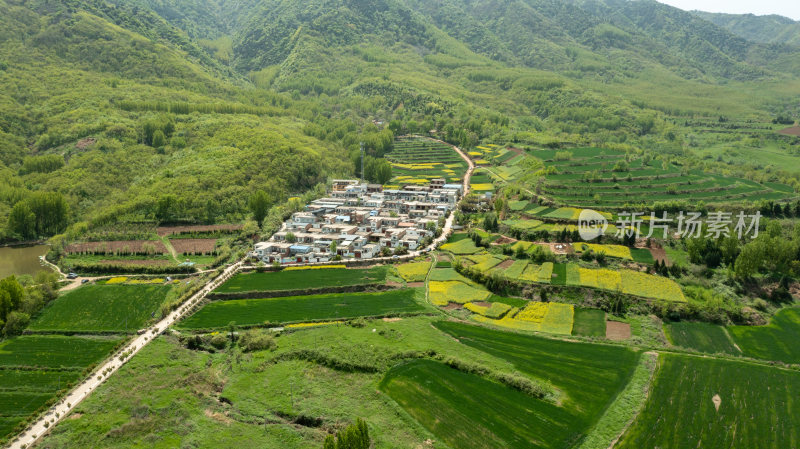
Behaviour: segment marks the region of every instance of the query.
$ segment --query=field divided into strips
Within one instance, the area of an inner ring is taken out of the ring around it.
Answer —
[[[431,360],[415,360],[393,367],[386,375],[380,384],[380,389],[385,392],[401,406],[416,420],[452,449],[549,448],[551,441],[564,441],[571,416],[566,412],[553,405],[534,398],[526,394],[473,374],[468,374]]]
[[[215,290],[218,293],[237,293],[263,291],[271,291],[292,290],[360,285],[379,284],[385,282],[389,267],[385,266],[378,266],[366,269],[324,268],[311,270],[290,270],[286,269],[275,272],[260,272],[241,273],[236,275]]]
[[[450,303],[464,304],[485,301],[491,297],[491,293],[482,286],[460,275],[453,268],[444,268],[440,269],[434,269],[431,273],[428,284],[428,298],[431,303],[438,306],[445,306]]]
[[[489,324],[510,329],[537,332],[542,332],[566,335],[571,335],[573,326],[573,306],[568,304],[531,302],[523,308],[512,308],[498,320],[491,317],[478,314],[473,315],[469,318],[481,323]]]
[[[665,335],[673,345],[711,354],[722,353],[737,355],[742,354],[735,346],[723,327],[715,324],[699,322],[670,322],[664,324]]]
[[[744,355],[756,358],[773,361],[779,361],[787,363],[800,364],[800,315],[800,308],[785,308],[775,314],[768,326],[732,326],[727,329]]]
[[[661,160],[652,160],[645,163],[642,158],[627,158],[623,151],[594,148],[578,148],[570,150],[538,150],[530,153],[558,171],[548,177],[543,193],[557,201],[575,206],[620,208],[627,204],[637,204],[643,202],[678,200],[695,201],[701,200],[710,204],[767,199],[777,200],[794,196],[787,187],[780,184],[762,184],[746,179],[729,177],[692,170],[685,174],[679,166],[663,164]],[[568,160],[558,160],[565,153],[571,154]]]
[[[30,331],[65,332],[133,332],[141,328],[160,311],[160,307],[165,301],[171,287],[167,285],[87,285],[66,293],[55,300],[42,311],[29,327]]]
[[[560,448],[573,447],[593,425],[629,380],[639,357],[637,353],[623,347],[567,342],[493,330],[488,328],[447,321],[434,323],[436,327],[467,345],[513,364],[515,369],[528,376],[548,382],[561,394],[558,403],[542,400],[522,400],[513,408],[506,409],[512,416],[498,415],[506,408],[487,402],[496,394],[483,394],[488,390],[471,387],[454,388],[435,384],[434,376],[429,376],[407,379],[398,393],[389,392],[390,396],[412,394],[421,400],[397,400],[401,405],[424,426],[452,447],[465,449],[493,447]],[[510,420],[515,423],[522,417],[524,422],[522,429],[510,430],[504,423]],[[499,444],[488,438],[503,438]],[[465,413],[470,413],[470,419],[463,419]],[[438,406],[430,407],[432,400]]]
[[[423,293],[416,289],[401,289],[375,293],[347,293],[289,297],[216,301],[206,305],[195,314],[176,325],[185,329],[212,329],[225,327],[232,322],[240,326],[254,326],[270,324],[346,319],[361,317],[423,312],[427,310],[418,297]]]
[[[62,336],[20,336],[0,342],[0,441],[4,440],[15,430],[16,426],[53,401],[60,391],[68,387],[79,379],[85,369],[99,362],[108,355],[110,351],[120,343],[120,338]]]
[[[496,189],[493,183],[493,179],[489,171],[480,168],[475,170],[470,178],[470,189],[476,193],[481,193],[492,192]]]
[[[800,395],[800,373],[766,366],[726,360],[666,354],[661,354],[655,380],[643,410],[615,447],[622,449],[660,448],[681,449],[710,448],[744,448],[777,449],[796,448],[800,439],[800,416],[796,400]]]
[[[421,137],[404,137],[395,140],[392,151],[386,154],[385,158],[392,163],[394,177],[389,183],[398,185],[407,184],[427,184],[432,178],[443,178],[452,183],[458,183],[463,177],[467,169],[467,164],[450,145],[430,139]]]

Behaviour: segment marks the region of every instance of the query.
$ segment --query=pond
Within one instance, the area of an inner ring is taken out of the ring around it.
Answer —
[[[32,245],[30,246],[0,247],[0,279],[7,277],[13,274],[18,275],[28,274],[33,275],[39,270],[48,269],[40,264],[39,257],[46,254],[48,250],[48,245]]]

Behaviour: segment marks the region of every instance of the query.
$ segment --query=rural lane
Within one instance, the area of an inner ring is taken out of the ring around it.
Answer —
[[[90,377],[76,387],[15,439],[8,447],[12,449],[22,449],[31,446],[46,434],[47,430],[66,417],[68,413],[123,365],[127,361],[156,337],[202,301],[205,296],[238,271],[243,264],[242,260],[227,268],[218,276],[193,295],[167,316],[147,329],[115,353],[102,364],[95,369]],[[123,361],[119,359],[120,354],[127,354]]]
[[[179,320],[210,293],[244,266],[244,259],[224,269],[222,274],[211,281],[167,316],[144,331],[121,349],[117,351],[100,366],[95,369],[92,374],[30,426],[9,445],[8,449],[21,449],[30,447],[45,435],[54,426],[63,419],[84,399],[144,347],[162,332]],[[455,210],[447,219],[440,235],[425,250],[415,251],[404,257],[415,257],[433,249],[448,239],[453,227],[455,216]],[[471,159],[457,146],[451,145],[454,150],[469,164],[463,180],[463,198],[470,192],[470,180],[475,167]],[[376,261],[387,260],[391,261],[391,258],[377,258]],[[121,361],[118,356],[128,353]],[[74,286],[80,285],[80,279],[77,279]]]

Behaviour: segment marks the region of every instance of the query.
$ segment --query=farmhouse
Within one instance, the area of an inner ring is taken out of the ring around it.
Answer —
[[[405,250],[413,251],[421,248],[426,239],[434,237],[437,226],[456,206],[461,193],[461,186],[445,184],[443,179],[432,180],[429,186],[406,186],[401,189],[384,190],[380,185],[362,183],[356,180],[334,180],[329,196],[315,200],[306,206],[304,211],[294,213],[268,241],[256,243],[253,255],[264,262],[286,264],[312,262],[325,262],[335,259],[368,259]]]

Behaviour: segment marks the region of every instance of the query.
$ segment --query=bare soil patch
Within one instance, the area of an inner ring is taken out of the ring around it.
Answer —
[[[478,302],[473,302],[472,304],[482,307],[491,307],[491,303],[487,302],[480,301]]]
[[[386,317],[382,318],[382,321],[387,322],[397,322],[402,320],[402,318],[398,317]]]
[[[216,239],[174,239],[169,241],[170,243],[178,254],[210,254],[214,252],[216,244]]]
[[[610,340],[619,341],[626,340],[631,337],[631,331],[630,324],[614,321],[606,321],[606,338]]]
[[[523,154],[523,150],[518,148],[512,147],[507,147],[509,148],[505,148],[509,151],[511,151],[519,155],[519,154]]]
[[[497,246],[514,243],[518,240],[506,236],[502,236],[496,240],[491,244]]]
[[[712,401],[715,407],[716,411],[718,411],[722,401],[720,396],[717,394],[716,394],[712,397]]]
[[[502,269],[504,270],[510,267],[514,263],[514,259],[508,259],[506,260],[505,260],[496,266],[496,268]]]
[[[223,423],[229,425],[232,421],[231,419],[223,414],[218,412],[214,412],[208,409],[207,408],[204,412],[205,416],[206,416],[215,420]]]
[[[445,310],[454,310],[461,309],[462,307],[462,305],[457,303],[451,302],[446,305],[447,306],[441,307]]]
[[[74,420],[81,418],[83,415],[83,413],[74,413],[70,415],[69,416],[67,419]]]
[[[81,150],[85,150],[89,147],[97,142],[97,139],[96,139],[92,137],[88,137],[78,141],[75,145],[77,149]]]
[[[411,282],[406,284],[408,285],[406,286],[413,288],[420,288],[425,286],[425,282]]]
[[[778,131],[779,134],[793,136],[800,136],[800,126],[793,126]]]

